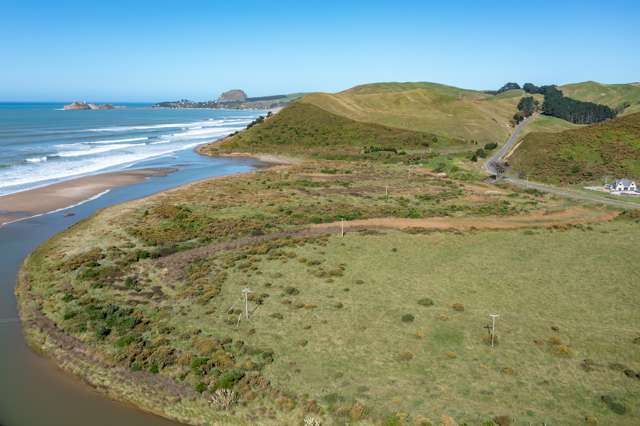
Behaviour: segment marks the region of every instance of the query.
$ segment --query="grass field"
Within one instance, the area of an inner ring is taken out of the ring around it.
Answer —
[[[575,184],[586,182],[602,182],[603,177],[618,178],[625,177],[639,179],[640,175],[640,113],[627,115],[596,125],[555,133],[530,133],[509,159],[512,168],[517,171],[524,171],[531,179],[550,183]]]
[[[531,273],[547,263],[542,257],[529,262],[506,297],[499,296],[501,286],[480,294],[492,269],[488,248],[510,239],[500,250],[513,252],[503,268],[518,266],[516,245],[549,244],[566,233],[579,236],[600,235],[584,226],[571,230],[581,217],[572,215],[546,225],[558,230],[473,231],[485,225],[517,220],[524,229],[545,223],[551,213],[573,208],[571,203],[531,191],[515,191],[475,181],[458,181],[399,164],[323,161],[261,171],[256,174],[210,180],[107,209],[49,241],[28,258],[18,294],[31,343],[47,353],[57,353],[60,365],[144,408],[190,423],[300,424],[304,416],[315,416],[327,424],[422,424],[446,414],[462,421],[488,420],[495,415],[555,419],[545,393],[535,405],[523,404],[513,386],[541,369],[519,370],[513,354],[490,363],[491,354],[482,342],[487,309],[500,309],[512,324],[505,327],[504,339],[524,324],[501,309],[510,302],[519,307],[526,299],[510,300]],[[344,239],[336,239],[336,221],[396,217],[399,223],[433,217],[451,221],[455,229],[446,232],[424,229],[349,232]],[[491,383],[508,367],[504,385],[516,396],[493,408],[486,402],[499,387],[476,380],[474,370],[483,364]],[[236,324],[242,311],[238,299],[242,285],[253,289],[250,299],[256,322]],[[608,415],[596,400],[580,405],[573,399],[566,401],[568,419],[581,410],[587,414]],[[556,359],[532,343],[531,363],[539,354],[541,365],[556,362],[574,367],[581,355]],[[558,317],[562,340],[575,351],[584,351],[568,327],[575,319]],[[231,388],[238,399],[228,411],[212,400],[220,388]],[[634,403],[625,392],[608,387],[601,391],[625,404]],[[531,329],[534,338],[551,339],[555,333]],[[625,355],[616,360],[633,369],[639,367]],[[296,234],[299,230],[329,224],[311,234]],[[578,214],[588,221],[601,221],[587,210]],[[433,298],[432,308],[418,304],[420,298]],[[465,304],[464,313],[452,309],[453,303]],[[413,322],[402,322],[404,313],[414,315]],[[458,368],[462,376],[454,380],[450,374]],[[613,257],[619,249],[604,246]],[[466,223],[457,232],[455,223]],[[623,221],[619,229],[631,229]]]
[[[577,83],[560,86],[560,88],[566,96],[579,100],[592,102],[606,105],[614,109],[621,110],[626,106],[622,112],[624,114],[628,114],[640,112],[640,87],[636,84],[604,84],[592,81]]]
[[[305,96],[299,101],[314,105],[334,114],[350,118],[357,121],[381,124],[392,127],[435,134],[442,137],[469,141],[474,140],[482,144],[491,142],[500,143],[506,140],[513,127],[511,123],[518,102],[525,92],[520,91],[510,91],[494,96],[482,92],[462,89],[433,83],[379,83],[359,86],[335,94],[319,93]]]
[[[603,424],[633,424],[637,417],[639,381],[612,367],[621,364],[637,370],[640,364],[635,340],[640,324],[634,308],[640,300],[632,285],[640,276],[624,258],[638,237],[638,225],[621,223],[565,232],[483,232],[461,235],[410,235],[393,231],[383,235],[351,234],[344,238],[333,236],[324,245],[307,244],[288,251],[285,260],[256,255],[252,264],[256,271],[233,270],[218,306],[228,306],[238,299],[238,289],[249,283],[255,291],[271,296],[255,313],[252,321],[239,327],[234,338],[244,338],[248,329],[255,329],[251,342],[283,354],[264,371],[276,383],[330,405],[336,414],[348,417],[360,403],[368,414],[387,418],[399,412],[437,422],[444,413],[463,423],[478,424],[499,415],[517,419],[517,424],[579,424],[587,417],[596,418]],[[486,343],[488,314],[499,312],[499,344],[494,350]],[[605,394],[629,408],[627,418],[613,413],[599,399]],[[342,271],[328,280],[320,276],[322,270]],[[209,258],[211,266],[224,260]],[[215,324],[207,332],[216,333]],[[607,285],[616,281],[615,290]],[[286,294],[295,287],[295,295]]]

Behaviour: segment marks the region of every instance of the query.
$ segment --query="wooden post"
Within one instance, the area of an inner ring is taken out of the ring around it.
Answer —
[[[344,237],[344,219],[341,219],[341,237]]]
[[[247,319],[249,318],[248,309],[248,293],[252,292],[251,291],[249,288],[245,288],[241,290],[244,295],[245,305],[245,318]]]
[[[496,318],[500,317],[499,316],[498,314],[490,314],[490,316],[492,320],[492,324],[491,341],[491,345],[492,349],[494,347],[495,333]]]

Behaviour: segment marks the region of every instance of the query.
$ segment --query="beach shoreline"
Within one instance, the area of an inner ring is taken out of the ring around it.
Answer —
[[[49,213],[68,209],[96,198],[115,188],[138,183],[151,177],[165,176],[177,169],[166,167],[164,168],[150,168],[110,172],[95,175],[85,176],[45,186],[5,195],[0,197],[0,227],[18,221]]]

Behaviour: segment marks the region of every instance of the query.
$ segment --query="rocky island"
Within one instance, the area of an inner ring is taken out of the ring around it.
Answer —
[[[122,107],[117,107],[109,103],[105,104],[98,104],[82,102],[76,102],[63,106],[63,110],[110,110],[118,108],[124,108]]]
[[[175,109],[192,108],[233,109],[272,109],[281,108],[303,95],[301,94],[277,95],[259,97],[248,97],[245,91],[238,89],[232,89],[221,94],[216,100],[202,101],[193,101],[186,99],[162,102],[153,105],[154,108],[171,108]]]

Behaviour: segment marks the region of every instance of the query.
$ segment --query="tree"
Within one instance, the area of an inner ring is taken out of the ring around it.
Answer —
[[[558,117],[577,124],[590,124],[616,117],[616,112],[607,106],[590,102],[585,102],[566,97],[563,94],[556,86],[546,86],[544,93],[544,100],[542,108],[543,114]]]
[[[526,83],[523,85],[523,89],[526,93],[533,94],[542,94],[544,90],[544,89],[535,85],[531,83]]]
[[[529,117],[537,110],[538,104],[531,95],[527,97],[523,97],[519,102],[517,107],[519,111],[523,117]]]
[[[515,90],[520,89],[520,87],[518,83],[512,82],[508,82],[500,88],[497,92],[497,94],[510,90]]]

